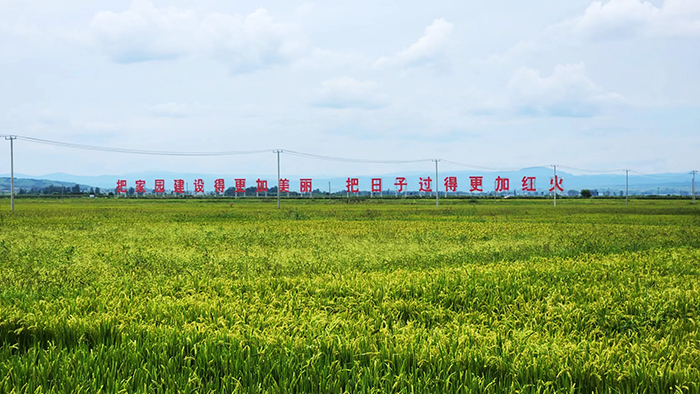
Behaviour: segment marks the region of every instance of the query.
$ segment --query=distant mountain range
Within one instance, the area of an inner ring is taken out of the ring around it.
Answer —
[[[42,188],[51,185],[73,186],[78,183],[83,191],[96,186],[106,191],[115,190],[117,180],[122,179],[127,180],[127,187],[134,187],[136,179],[146,180],[146,190],[153,189],[155,179],[165,179],[166,190],[172,190],[174,179],[185,179],[189,192],[193,190],[193,180],[200,179],[204,180],[205,191],[212,191],[215,179],[224,178],[227,188],[235,185],[235,179],[240,178],[246,179],[246,187],[255,186],[257,178],[268,181],[268,187],[276,186],[275,175],[238,175],[159,172],[142,172],[117,175],[83,176],[59,173],[34,176],[16,173],[15,184],[16,189]],[[518,171],[448,171],[439,173],[438,191],[445,191],[444,177],[457,177],[458,191],[468,193],[470,189],[470,176],[482,176],[483,192],[493,192],[496,177],[509,178],[510,191],[522,192],[522,177],[536,177],[535,186],[538,193],[547,192],[553,173],[551,169],[537,167],[522,169]],[[629,175],[630,194],[691,194],[691,176],[687,173],[666,173],[649,175]],[[564,194],[570,190],[578,191],[582,189],[597,190],[601,193],[618,194],[625,189],[625,173],[598,175],[574,175],[566,172],[558,171],[558,175],[563,181]],[[431,178],[431,187],[435,189],[435,173],[426,171],[425,173],[410,172],[385,174],[374,176],[348,176],[359,179],[359,190],[369,191],[372,178],[382,178],[382,189],[386,192],[394,192],[396,177],[405,177],[408,191],[418,191],[420,178]],[[313,189],[336,192],[345,191],[347,177],[313,177]],[[299,179],[304,177],[283,174],[283,178],[289,179],[291,191],[299,191]],[[10,187],[9,174],[3,174],[0,178],[0,192],[9,192]]]
[[[70,188],[77,184],[74,182],[67,182],[45,179],[23,178],[15,178],[15,189],[24,189],[28,190],[35,189],[42,189],[51,186],[55,186],[59,187],[62,186]],[[0,177],[0,192],[9,192],[11,185],[11,179],[8,177]],[[82,191],[90,188],[89,185],[78,183]]]

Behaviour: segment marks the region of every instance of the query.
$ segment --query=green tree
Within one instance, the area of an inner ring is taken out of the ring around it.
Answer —
[[[582,197],[586,198],[590,198],[592,195],[591,191],[588,189],[582,189],[580,193]]]

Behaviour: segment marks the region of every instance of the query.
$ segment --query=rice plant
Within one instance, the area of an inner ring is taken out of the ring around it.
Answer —
[[[618,201],[562,201],[555,209],[543,201],[444,201],[438,211],[430,201],[286,201],[282,210],[262,201],[212,201],[20,200],[16,213],[0,212],[0,392],[35,393],[68,392],[205,392],[310,393],[344,392],[585,393],[596,392],[637,393],[700,392],[700,209],[684,201],[635,201],[631,208]]]

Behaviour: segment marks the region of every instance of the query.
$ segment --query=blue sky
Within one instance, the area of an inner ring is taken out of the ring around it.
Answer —
[[[388,159],[441,158],[483,166],[517,168],[555,163],[596,170],[630,168],[643,172],[677,172],[700,168],[700,0],[529,1],[351,1],[304,2],[174,1],[0,0],[0,134],[16,134],[59,141],[137,149],[198,151],[286,149],[333,156]],[[190,158],[147,157],[66,149],[17,141],[15,170],[34,175],[56,172],[92,175],[147,171],[272,174],[277,166],[273,153],[240,157]],[[323,162],[288,156],[283,158],[285,172],[313,176],[339,176],[429,170],[433,163],[408,165]],[[0,173],[9,172],[8,147],[0,149]]]

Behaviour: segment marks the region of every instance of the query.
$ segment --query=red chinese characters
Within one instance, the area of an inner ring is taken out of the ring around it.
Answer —
[[[372,178],[371,183],[371,192],[381,192],[382,190],[382,179],[380,178]]]
[[[420,177],[419,180],[419,192],[432,192],[432,189],[431,184],[432,180],[430,177],[424,178]]]
[[[155,181],[154,192],[157,193],[165,193],[165,180],[163,179],[156,179]]]
[[[403,192],[404,191],[402,187],[407,186],[406,179],[405,177],[396,177],[396,181],[394,184],[396,188],[396,192],[399,193]]]
[[[498,176],[495,181],[495,190],[496,192],[507,191],[509,190],[509,178],[502,178]]]
[[[135,188],[127,188],[127,180],[119,179],[116,182],[116,194],[135,193],[139,195],[146,194],[146,181],[140,179],[135,181]],[[429,177],[419,177],[419,193],[439,193],[439,178],[433,179]],[[483,176],[469,176],[469,192],[484,193]],[[494,180],[494,187],[495,193],[510,191],[510,179],[499,175]],[[536,176],[522,176],[521,185],[523,192],[536,192]],[[449,192],[456,193],[458,188],[458,180],[456,176],[446,176],[443,180],[445,195]],[[313,182],[311,178],[300,178],[299,183],[299,193],[309,193],[310,198],[313,193]],[[359,178],[347,177],[346,182],[346,193],[360,193]],[[556,175],[550,179],[549,191],[560,193],[564,191],[562,178]],[[396,177],[394,185],[396,190],[396,196],[400,193],[408,193],[408,183],[405,177]],[[382,177],[371,178],[371,196],[378,192],[381,197],[383,183]],[[238,177],[235,181],[235,187],[229,188],[229,192],[242,193],[246,193],[246,179]],[[175,179],[173,185],[173,193],[178,194],[188,193],[185,181],[181,179]],[[224,178],[214,180],[214,190],[217,195],[226,193]],[[255,189],[256,193],[268,192],[268,181],[257,178]],[[193,179],[194,194],[205,194],[203,179]],[[154,194],[162,194],[166,192],[164,179],[155,179]],[[290,194],[290,180],[286,179],[279,179],[279,191]],[[514,194],[517,190],[517,186],[514,186]]]
[[[256,193],[262,192],[266,192],[268,191],[267,180],[262,180],[258,178],[256,181]]]
[[[479,192],[483,192],[483,177],[481,176],[470,176],[470,192],[478,191]]]
[[[225,191],[225,180],[223,179],[216,179],[214,185],[214,189],[216,193],[224,193]]]
[[[194,183],[194,192],[197,193],[204,193],[204,183],[202,179],[195,179],[193,185]]]
[[[303,193],[311,193],[312,191],[312,179],[306,178],[302,178],[304,179],[300,179],[300,192]]]
[[[536,177],[530,177],[524,176],[522,179],[522,190],[525,192],[534,192],[536,191],[535,184]]]
[[[357,178],[347,178],[346,185],[347,194],[348,193],[358,193],[359,191],[359,179]]]
[[[549,190],[550,192],[554,192],[556,188],[559,192],[563,192],[563,188],[562,185],[563,179],[555,175],[555,177],[554,178],[550,178],[550,186],[551,186]]]
[[[183,194],[185,192],[184,187],[184,180],[182,179],[177,179],[175,180],[174,181],[174,192],[179,194]]]
[[[245,179],[235,179],[235,192],[238,193],[240,192],[245,193]]]
[[[145,183],[147,183],[143,180],[138,180],[134,182],[136,186],[135,189],[135,193],[141,194],[145,193]]]
[[[449,177],[445,177],[444,180],[445,191],[448,192],[450,191],[455,192],[457,191],[457,186],[458,186],[457,182],[457,178],[453,176]]]
[[[285,192],[289,193],[290,189],[289,180],[285,178],[286,179],[280,179],[280,192]]]
[[[118,180],[117,182],[116,193],[118,194],[122,193],[126,193],[126,189],[127,181],[125,180]]]

